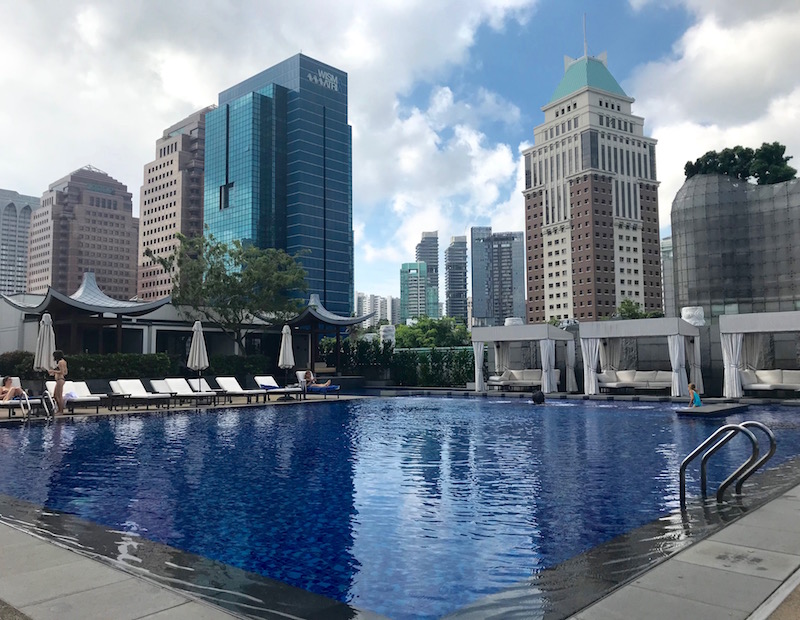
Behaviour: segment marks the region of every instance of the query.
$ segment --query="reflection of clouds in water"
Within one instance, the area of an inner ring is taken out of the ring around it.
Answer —
[[[235,440],[238,434],[240,425],[240,415],[238,411],[231,410],[219,415],[217,419],[217,434],[220,444],[227,447],[235,447]]]
[[[116,444],[122,447],[131,447],[139,443],[144,425],[144,420],[139,417],[131,417],[124,420],[120,420],[112,426],[112,430]]]
[[[167,416],[165,419],[164,428],[167,441],[184,440],[189,426],[189,418],[187,413],[177,413]]]

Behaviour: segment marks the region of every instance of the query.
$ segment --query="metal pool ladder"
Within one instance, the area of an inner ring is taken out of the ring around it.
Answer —
[[[701,461],[700,475],[701,479],[701,495],[706,498],[707,463],[710,457],[738,434],[742,433],[750,440],[752,448],[752,455],[725,480],[721,484],[716,495],[717,502],[722,502],[725,490],[738,478],[735,490],[736,495],[741,494],[742,485],[753,473],[767,462],[774,455],[776,448],[776,442],[774,434],[766,425],[757,421],[746,421],[739,424],[726,424],[715,431],[683,460],[680,467],[680,501],[681,509],[685,508],[686,502],[686,471],[688,464],[719,437],[723,436],[703,454]],[[760,429],[769,437],[770,446],[769,451],[759,459],[759,443],[750,427]]]

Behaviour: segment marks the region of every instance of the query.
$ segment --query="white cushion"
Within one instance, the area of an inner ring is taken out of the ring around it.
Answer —
[[[672,371],[660,370],[656,372],[656,376],[655,381],[658,382],[663,383],[667,382],[671,383],[672,379]]]
[[[542,376],[542,369],[526,369],[522,371],[523,376],[523,380],[527,382],[541,382]]]
[[[750,369],[742,370],[740,368],[739,373],[741,380],[742,386],[758,383],[758,378],[755,371]]]
[[[510,376],[508,380],[515,381],[523,381],[524,379],[523,370],[507,370]]]
[[[623,382],[634,382],[635,380],[636,370],[618,370],[616,374],[617,374],[618,381]]]
[[[800,370],[783,370],[782,375],[784,384],[796,384],[800,385]]]
[[[755,372],[758,379],[758,383],[773,384],[779,384],[783,383],[782,370],[778,369],[770,369],[766,370],[756,370]]]
[[[642,383],[651,382],[656,380],[657,371],[636,371],[635,373],[634,382],[638,383]]]
[[[612,383],[618,381],[617,373],[613,370],[608,370],[597,375],[598,380],[602,383]]]

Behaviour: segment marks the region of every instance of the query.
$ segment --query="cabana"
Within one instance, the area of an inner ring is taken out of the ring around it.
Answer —
[[[688,352],[691,382],[695,383],[698,393],[704,392],[701,366],[699,328],[679,318],[656,318],[652,319],[615,320],[581,323],[579,327],[584,367],[584,392],[588,395],[599,394],[599,383],[597,371],[598,361],[602,372],[617,371],[621,361],[621,338],[660,337],[667,337],[671,369],[671,395],[677,397],[688,396],[688,390],[686,374],[686,358]],[[686,347],[688,338],[690,346]]]
[[[724,375],[723,396],[730,398],[739,398],[743,396],[742,374],[751,371],[755,374],[761,372],[763,376],[756,379],[758,383],[751,384],[746,389],[800,389],[800,385],[794,385],[795,374],[799,371],[774,370],[768,371],[759,371],[762,340],[765,334],[783,332],[800,332],[800,311],[788,311],[730,315],[720,315],[719,323]],[[791,373],[791,377],[786,377],[787,373]]]
[[[492,342],[495,348],[495,356],[498,371],[507,370],[509,346],[511,342],[522,342],[539,341],[542,371],[541,380],[542,392],[549,393],[557,390],[557,383],[555,371],[555,342],[564,342],[566,346],[566,387],[569,392],[577,392],[577,384],[574,371],[575,363],[575,347],[573,334],[549,324],[521,324],[490,327],[472,327],[472,340],[475,359],[475,392],[485,392],[482,370],[485,342]]]

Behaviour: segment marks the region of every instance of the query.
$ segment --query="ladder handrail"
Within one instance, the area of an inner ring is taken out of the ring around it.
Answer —
[[[752,444],[752,453],[750,458],[737,468],[731,476],[724,481],[720,488],[724,490],[740,473],[744,471],[756,461],[760,452],[757,440],[753,433],[740,424],[737,424],[738,429],[731,429],[726,436],[721,439],[713,446],[703,454],[701,461],[700,473],[701,477],[701,496],[707,497],[707,464],[710,457],[714,454],[740,432],[744,432]],[[718,488],[717,496],[718,500],[722,497]]]
[[[768,452],[743,473],[737,482],[735,489],[736,495],[741,494],[742,487],[744,482],[773,456],[777,447],[776,440],[773,432],[763,423],[756,421],[746,421],[740,424],[743,427],[755,427],[761,429],[768,436],[770,443],[770,448]]]
[[[733,434],[744,431],[748,434],[751,440],[757,445],[757,442],[753,433],[737,424],[726,424],[718,429],[697,447],[682,461],[679,472],[680,490],[680,504],[682,508],[686,505],[686,496],[685,473],[689,463],[721,435],[733,431]]]

